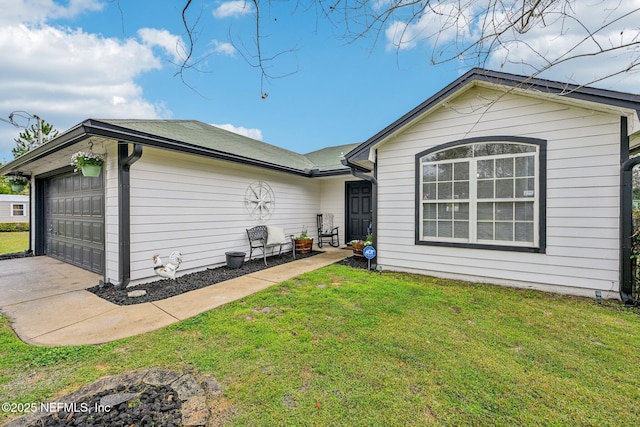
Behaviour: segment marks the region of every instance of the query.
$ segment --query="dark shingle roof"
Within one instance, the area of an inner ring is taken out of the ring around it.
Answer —
[[[341,161],[347,153],[357,147],[360,144],[357,143],[351,144],[329,147],[305,154],[304,156],[312,162],[318,170],[322,172],[331,170],[344,169]]]
[[[146,134],[160,137],[170,140],[250,159],[258,160],[271,164],[295,169],[303,171],[314,169],[314,164],[303,155],[257,140],[197,121],[191,120],[139,120],[117,119],[102,119],[97,121],[129,129]]]
[[[326,148],[304,155],[194,120],[101,119],[88,119],[21,157],[0,168],[4,173],[22,167],[36,160],[45,158],[49,155],[78,142],[94,137],[127,142],[204,156],[306,176],[328,175],[349,173],[349,169],[341,163],[341,155],[355,148],[358,144]]]

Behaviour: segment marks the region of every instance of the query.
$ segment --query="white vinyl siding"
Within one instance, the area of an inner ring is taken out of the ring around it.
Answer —
[[[609,290],[614,297],[619,287],[619,200],[620,116],[525,96],[479,88],[474,88],[452,99],[377,148],[378,208],[377,262],[386,269],[407,271],[439,276],[588,295],[593,295],[593,289]],[[416,187],[415,154],[453,141],[492,136],[515,136],[547,140],[546,199],[546,253],[489,250],[473,248],[416,245]]]
[[[334,215],[334,226],[338,226],[339,241],[341,245],[345,244],[346,221],[345,216],[345,182],[355,178],[350,175],[344,175],[336,177],[331,177],[318,179],[320,182],[321,195],[320,200],[321,200],[320,213],[330,213]]]
[[[224,264],[226,251],[239,251],[248,252],[246,229],[261,224],[283,227],[286,235],[298,235],[304,226],[315,237],[316,214],[321,210],[320,180],[303,177],[184,154],[145,147],[142,158],[131,167],[131,284],[154,278],[151,259],[154,253],[166,258],[173,250],[182,252],[184,261],[179,271],[186,272]],[[247,187],[252,183],[260,180],[269,184],[275,194],[275,208],[271,217],[263,221],[251,217],[245,206],[244,198]]]
[[[0,195],[0,199],[5,199],[0,201],[0,222],[8,223],[25,222],[29,222],[29,202],[28,196]]]

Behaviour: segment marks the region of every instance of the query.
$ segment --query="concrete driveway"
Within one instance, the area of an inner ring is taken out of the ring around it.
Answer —
[[[24,342],[41,345],[74,345],[103,343],[155,330],[267,288],[275,284],[296,276],[328,265],[350,256],[350,251],[330,249],[321,254],[264,270],[160,301],[126,306],[115,305],[86,290],[98,284],[101,276],[48,257],[33,257],[0,261],[0,310],[10,318],[14,331]]]

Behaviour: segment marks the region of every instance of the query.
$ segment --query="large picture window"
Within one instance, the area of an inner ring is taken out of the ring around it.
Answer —
[[[542,140],[500,137],[460,141],[420,153],[416,157],[417,182],[416,239],[418,243],[457,244],[495,248],[506,247],[539,251],[544,249],[544,220],[543,211],[545,190],[543,178],[546,143]]]

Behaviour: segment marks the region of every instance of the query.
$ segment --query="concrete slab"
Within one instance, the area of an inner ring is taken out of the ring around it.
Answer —
[[[349,252],[338,250],[327,250],[326,252],[312,257],[302,259],[289,263],[252,273],[249,276],[257,279],[266,280],[278,283],[291,278],[323,267],[335,263],[353,254]]]
[[[0,261],[0,307],[52,296],[71,291],[85,289],[97,285],[102,276],[48,257],[30,257],[16,259],[4,260]]]
[[[24,341],[31,341],[42,335],[67,327],[120,307],[84,290],[78,290],[31,300],[2,307],[2,311],[11,319],[15,331]]]
[[[99,344],[137,335],[158,329],[176,323],[179,319],[171,316],[151,303],[145,303],[129,306],[117,306],[112,310],[57,330],[35,337],[31,342],[43,345],[64,345]]]
[[[152,303],[175,318],[182,320],[189,318],[232,301],[237,300],[274,285],[273,281],[267,281],[255,278],[244,276],[204,288]]]
[[[21,339],[32,344],[47,345],[75,345],[103,343],[144,333],[155,330],[265,289],[277,283],[336,262],[351,255],[350,251],[327,249],[321,254],[282,265],[156,302],[124,306],[115,305],[85,290],[97,284],[100,276],[47,257],[39,257],[0,261],[0,309],[12,319],[13,328]]]

